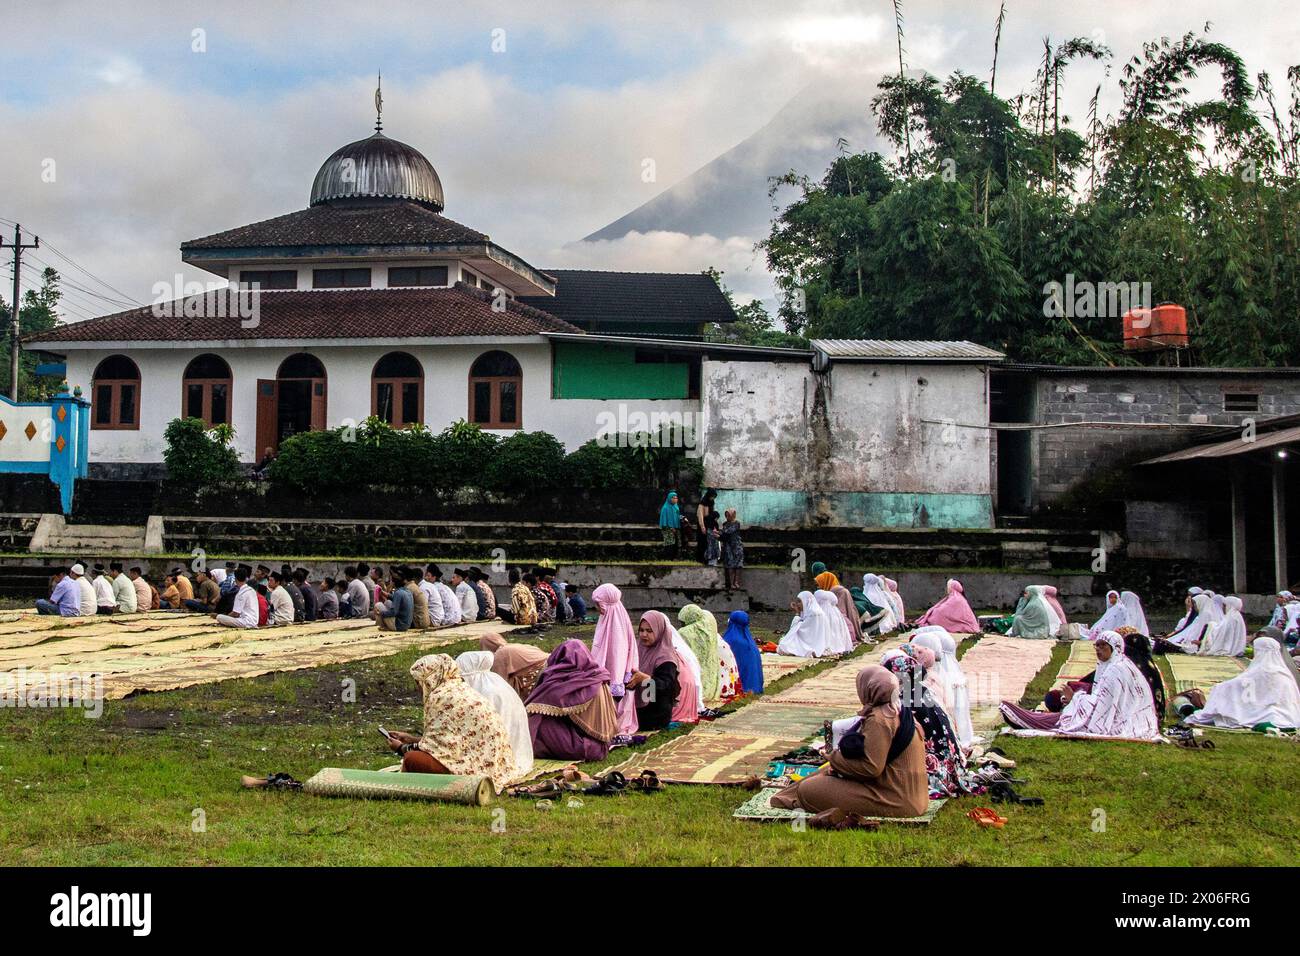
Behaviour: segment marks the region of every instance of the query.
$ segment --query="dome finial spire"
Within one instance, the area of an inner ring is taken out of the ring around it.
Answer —
[[[382,129],[382,106],[383,102],[382,95],[382,71],[378,71],[377,86],[374,97],[376,112],[376,118],[375,131],[379,133]]]

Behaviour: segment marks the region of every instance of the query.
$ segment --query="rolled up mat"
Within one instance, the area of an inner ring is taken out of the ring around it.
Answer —
[[[324,768],[302,784],[304,792],[322,796],[421,800],[482,806],[494,800],[495,792],[488,777],[413,773],[394,773],[356,769]]]

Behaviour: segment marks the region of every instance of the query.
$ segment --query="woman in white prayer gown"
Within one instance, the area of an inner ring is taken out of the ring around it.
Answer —
[[[867,573],[863,577],[863,593],[867,601],[872,605],[882,609],[882,613],[868,623],[870,628],[881,635],[896,630],[901,622],[898,616],[896,605],[882,579],[877,574]]]
[[[1099,632],[1095,640],[1099,657],[1092,689],[1087,692],[1075,692],[1062,711],[1057,729],[1061,733],[1153,740],[1160,738],[1151,686],[1134,662],[1124,655],[1124,639],[1112,630]]]
[[[1106,593],[1107,606],[1100,618],[1089,628],[1081,628],[1082,633],[1088,640],[1095,640],[1097,636],[1104,631],[1114,631],[1120,627],[1129,625],[1127,614],[1125,607],[1121,602],[1119,592],[1111,590]]]
[[[1193,611],[1185,625],[1167,638],[1168,642],[1178,647],[1186,653],[1196,653],[1207,629],[1214,625],[1211,617],[1212,597],[1203,591],[1193,598]]]
[[[1188,589],[1185,599],[1185,614],[1178,622],[1171,633],[1176,633],[1185,628],[1195,615],[1195,597],[1204,592],[1198,587],[1193,586]]]
[[[495,655],[490,651],[471,651],[460,654],[455,660],[465,682],[489,701],[505,725],[517,772],[515,779],[519,779],[533,769],[534,757],[528,717],[518,692],[503,678],[492,671]]]
[[[1300,728],[1300,688],[1293,673],[1282,658],[1284,651],[1278,641],[1270,637],[1257,636],[1254,641],[1254,657],[1246,671],[1211,688],[1205,708],[1185,719],[1188,724],[1239,729],[1250,729],[1261,723],[1269,723],[1280,728]]]
[[[960,744],[964,747],[969,747],[974,739],[966,677],[956,658],[957,642],[945,629],[935,626],[929,626],[913,632],[910,639],[912,643],[928,648],[936,654],[936,667],[927,675],[925,682],[950,718]]]
[[[1120,593],[1120,601],[1125,609],[1127,626],[1133,627],[1144,636],[1150,637],[1150,633],[1148,623],[1139,596],[1134,592],[1126,590]]]
[[[818,590],[814,595],[814,600],[818,602],[828,623],[828,629],[830,633],[829,653],[834,654],[850,653],[853,649],[854,643],[846,620],[840,611],[838,598],[832,591]]]
[[[1239,597],[1231,596],[1225,598],[1226,613],[1223,620],[1208,628],[1205,637],[1201,640],[1198,654],[1206,656],[1224,656],[1235,657],[1243,655],[1247,641],[1247,628],[1241,612],[1243,602]]]
[[[1286,604],[1285,609],[1286,620],[1283,629],[1284,636],[1289,637],[1300,631],[1300,602],[1295,601],[1291,601]]]
[[[801,591],[796,599],[799,607],[788,631],[778,644],[778,653],[800,657],[821,657],[832,654],[830,625],[823,610],[810,591]]]
[[[702,712],[706,709],[703,696],[703,686],[701,676],[701,667],[698,658],[688,644],[670,623],[669,627],[673,646],[681,658],[691,670],[694,677],[697,694],[697,712]]]

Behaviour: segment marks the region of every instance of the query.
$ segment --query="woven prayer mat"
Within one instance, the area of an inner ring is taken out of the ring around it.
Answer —
[[[706,784],[740,783],[754,776],[762,777],[766,773],[772,756],[797,747],[801,740],[726,733],[701,733],[695,732],[676,738],[656,748],[635,754],[613,767],[630,778],[636,776],[644,769],[654,769],[661,780],[679,783]]]
[[[765,653],[760,655],[765,687],[788,674],[794,673],[818,663],[818,658],[805,658],[769,653]]]
[[[819,732],[825,720],[843,716],[855,711],[860,705],[837,709],[821,705],[792,705],[760,700],[712,722],[701,722],[692,733],[697,734],[717,733],[799,740],[805,739]]]
[[[733,814],[734,819],[768,822],[790,822],[802,815],[806,818],[811,815],[804,811],[778,808],[770,806],[770,800],[781,788],[765,786],[739,806]],[[862,819],[882,823],[910,826],[921,826],[930,824],[946,802],[946,799],[931,799],[925,813],[915,817],[892,817],[870,816]]]
[[[1207,691],[1217,684],[1234,677],[1241,673],[1247,665],[1245,659],[1219,656],[1206,656],[1171,653],[1164,656],[1170,667],[1174,683],[1173,694],[1178,694],[1197,687]]]
[[[482,806],[494,800],[495,792],[487,777],[413,773],[392,773],[377,771],[334,768],[325,768],[303,783],[303,792],[319,796],[425,800]]]
[[[966,675],[971,701],[972,723],[976,732],[992,729],[1003,721],[997,706],[1002,700],[1019,701],[1028,685],[1050,660],[1056,643],[1050,640],[1035,640],[987,634],[962,657],[961,666]]]
[[[218,628],[193,638],[175,638],[142,648],[119,648],[83,656],[65,656],[48,668],[51,672],[90,671],[103,674],[105,699],[118,699],[137,691],[161,691],[237,678],[244,678],[384,656],[413,647],[431,649],[462,641],[501,627],[491,622],[430,630],[395,632],[377,630],[371,621],[347,620],[253,630]]]

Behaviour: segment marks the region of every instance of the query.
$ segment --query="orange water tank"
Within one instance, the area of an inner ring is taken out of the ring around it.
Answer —
[[[1186,310],[1182,306],[1165,303],[1150,309],[1133,309],[1123,315],[1123,342],[1125,349],[1134,350],[1176,348],[1186,348],[1189,343],[1187,328]]]

